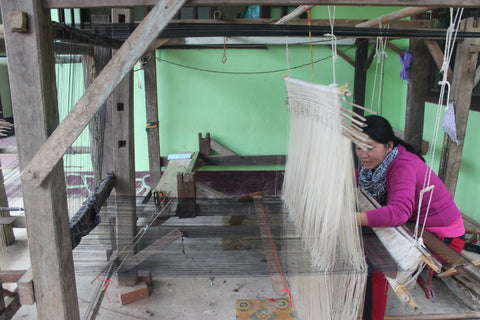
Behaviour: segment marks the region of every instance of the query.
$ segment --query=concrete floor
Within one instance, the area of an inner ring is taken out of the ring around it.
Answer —
[[[97,319],[151,319],[174,320],[220,320],[235,319],[235,299],[259,299],[280,297],[273,291],[269,277],[215,277],[212,282],[211,277],[195,277],[169,278],[155,277],[150,290],[150,296],[142,300],[126,305],[121,305],[118,295],[118,287],[114,280],[107,290],[108,297],[104,297]],[[406,305],[402,304],[390,288],[386,316],[405,316],[427,314],[463,314],[473,311],[458,302],[440,279],[436,278],[432,283],[438,300],[434,303],[426,299],[418,284],[410,291],[420,308],[417,312],[413,311]],[[14,229],[16,238],[14,245],[8,247],[7,254],[8,270],[29,268],[29,260],[26,233],[24,229]],[[98,281],[91,283],[97,274],[87,272],[83,269],[76,275],[79,306],[82,318],[91,301],[97,287],[104,285]],[[22,306],[13,319],[37,319],[35,306]]]
[[[107,289],[108,296],[104,297],[97,319],[151,319],[174,320],[224,320],[235,319],[235,300],[240,299],[262,299],[279,297],[272,288],[269,277],[243,277],[217,276],[212,280],[209,275],[204,277],[155,277],[150,290],[150,296],[144,299],[124,306],[120,303],[118,295],[118,287],[114,280]],[[400,319],[396,316],[406,316],[426,314],[463,314],[473,311],[459,302],[447,287],[442,280],[435,278],[432,284],[438,300],[434,303],[426,299],[424,294],[418,285],[409,290],[420,307],[420,311],[412,311],[409,306],[402,304],[390,288],[386,314],[389,318]],[[98,287],[104,284],[98,281],[91,283],[97,274],[93,269],[90,273],[86,268],[80,267],[82,251],[94,251],[79,247],[73,252],[77,270],[76,279],[80,314],[82,319]],[[16,239],[15,243],[7,248],[4,260],[2,265],[4,270],[24,270],[30,267],[28,248],[27,234],[25,229],[14,229]],[[16,156],[12,155],[0,155],[5,179],[7,183],[15,179]],[[35,306],[22,306],[13,319],[37,319]],[[23,206],[20,188],[14,188],[11,194],[15,197],[9,198],[9,207]],[[0,139],[0,145],[9,146],[15,143],[13,138]],[[16,285],[10,284],[4,284],[5,288],[13,290]],[[479,255],[472,255],[472,259],[479,259]],[[81,246],[86,244],[82,241]]]

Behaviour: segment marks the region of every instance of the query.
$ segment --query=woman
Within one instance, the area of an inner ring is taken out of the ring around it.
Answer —
[[[394,227],[402,225],[409,221],[416,221],[417,217],[420,192],[423,188],[425,178],[428,168],[421,156],[416,153],[411,146],[396,137],[390,124],[385,118],[374,115],[366,116],[366,126],[363,130],[370,138],[371,147],[367,151],[357,146],[356,153],[362,164],[357,173],[358,184],[364,188],[366,192],[377,200],[382,207],[369,211],[356,213],[360,225],[372,227]],[[435,173],[431,172],[430,185],[435,185],[425,225],[425,229],[430,231],[459,253],[463,249],[465,231],[461,214],[454,202],[453,197]],[[377,271],[369,275],[364,314],[364,319],[384,319],[388,289],[386,278]],[[424,221],[430,196],[428,191],[424,196],[420,212],[420,222]]]

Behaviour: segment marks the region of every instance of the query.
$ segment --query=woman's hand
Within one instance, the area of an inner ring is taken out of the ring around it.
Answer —
[[[367,226],[368,226],[368,218],[366,212],[356,212],[356,216],[357,222],[358,225]]]

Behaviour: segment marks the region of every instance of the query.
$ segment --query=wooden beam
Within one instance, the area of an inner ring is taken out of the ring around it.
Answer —
[[[128,271],[138,266],[146,260],[151,256],[158,253],[167,247],[172,243],[178,239],[183,236],[183,232],[179,229],[174,229],[138,253],[128,258],[123,262],[123,266],[119,272],[123,272]]]
[[[0,273],[0,281],[3,283],[14,283],[18,282],[27,271],[28,270],[1,270]]]
[[[34,286],[33,283],[32,270],[30,269],[29,268],[19,280],[17,286],[19,298],[22,305],[33,305],[35,302]]]
[[[413,146],[415,150],[422,151],[425,105],[425,92],[427,84],[428,66],[426,62],[428,59],[428,51],[423,41],[419,39],[410,39],[410,51],[413,56],[410,74],[410,82],[407,88],[407,98],[405,122],[405,141]]]
[[[448,135],[444,134],[444,140],[440,162],[439,174],[438,175],[443,181],[448,190],[454,195],[458,178],[466,130],[472,95],[474,79],[474,75],[477,64],[478,56],[478,52],[472,52],[470,49],[471,45],[476,45],[480,44],[480,39],[467,38],[459,42],[457,46],[452,86],[452,101],[455,107],[455,114],[456,128],[458,144],[452,142]],[[475,21],[472,17],[462,21],[461,29],[468,31],[480,31],[480,28],[474,28]]]
[[[1,0],[0,4],[5,25],[5,38],[8,60],[8,70],[13,113],[15,119],[16,135],[20,168],[24,168],[58,124],[58,114],[52,32],[50,11],[42,7],[42,1],[36,0],[15,1]],[[40,188],[33,188],[27,181],[22,181],[23,198],[27,223],[30,257],[37,301],[36,306],[38,319],[50,319],[54,314],[57,319],[80,319],[70,238],[68,212],[63,162],[57,162],[51,166],[52,172]],[[28,33],[14,33],[8,25],[8,14],[13,11],[24,12],[28,15]]]
[[[116,248],[120,251],[130,244],[136,233],[136,209],[135,162],[134,129],[133,72],[134,71],[130,70],[112,93],[113,117],[113,157],[115,177],[115,196],[122,197],[126,200],[117,203],[116,208]],[[123,14],[127,23],[133,18],[133,10],[129,9],[112,9],[112,21],[118,21],[118,15]]]
[[[356,47],[355,60],[354,82],[353,89],[353,102],[357,105],[364,106],[365,102],[366,80],[368,68],[367,66],[368,50],[368,39],[357,39],[355,43]],[[352,145],[352,151],[355,165],[358,163],[358,157],[355,151],[355,147],[356,146]],[[358,114],[362,116],[364,115],[364,110],[357,107],[353,107],[353,111]]]
[[[302,3],[306,5],[334,5],[341,6],[345,5],[350,6],[388,6],[409,7],[428,6],[451,7],[479,7],[478,0],[458,0],[454,2],[450,0],[315,0],[312,0]],[[158,3],[154,0],[82,0],[81,2],[77,0],[44,0],[44,6],[48,8],[87,8],[110,7],[108,8],[121,7],[150,6]],[[281,6],[298,6],[298,0],[264,0],[260,2],[252,0],[191,0],[188,4],[194,6],[220,6],[225,5],[229,6],[238,5],[258,5]]]
[[[428,50],[439,70],[441,70],[443,65],[444,55],[436,40],[426,39],[425,38],[424,42]],[[453,72],[450,67],[448,67],[447,75],[447,79],[451,84],[452,80]]]
[[[388,41],[386,43],[386,47],[398,54],[398,55],[403,56],[404,54],[404,50],[395,45]]]
[[[132,69],[135,64],[152,42],[185,2],[187,0],[160,0],[130,36],[80,99],[75,106],[31,160],[24,168],[21,174],[25,182],[38,187],[42,183],[53,168],[59,161],[68,148],[81,133],[95,113],[99,109],[122,80]]]
[[[290,13],[284,16],[278,20],[275,24],[284,24],[294,19],[313,8],[315,6],[309,5],[301,5],[296,8]]]
[[[474,81],[474,87],[476,87],[476,86],[480,80],[480,66],[478,67],[477,68],[475,72]]]
[[[154,49],[142,59],[145,84],[146,115],[147,129],[146,127],[148,146],[148,153],[150,176],[150,186],[152,187],[157,185],[161,176],[161,158],[160,154],[159,125],[158,111],[157,88],[156,57],[156,53]]]
[[[424,12],[433,9],[432,7],[409,7],[387,14],[386,14],[374,19],[366,21],[356,25],[356,27],[383,27],[387,24],[394,21],[407,17],[413,16]]]

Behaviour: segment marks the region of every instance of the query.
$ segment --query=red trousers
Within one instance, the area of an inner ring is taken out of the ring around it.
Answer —
[[[386,308],[388,293],[388,282],[383,274],[375,270],[375,271],[368,276],[364,307],[363,318],[365,320],[383,320],[384,318]],[[460,253],[465,245],[464,236],[457,238],[440,238],[441,241],[449,245],[451,248]]]

